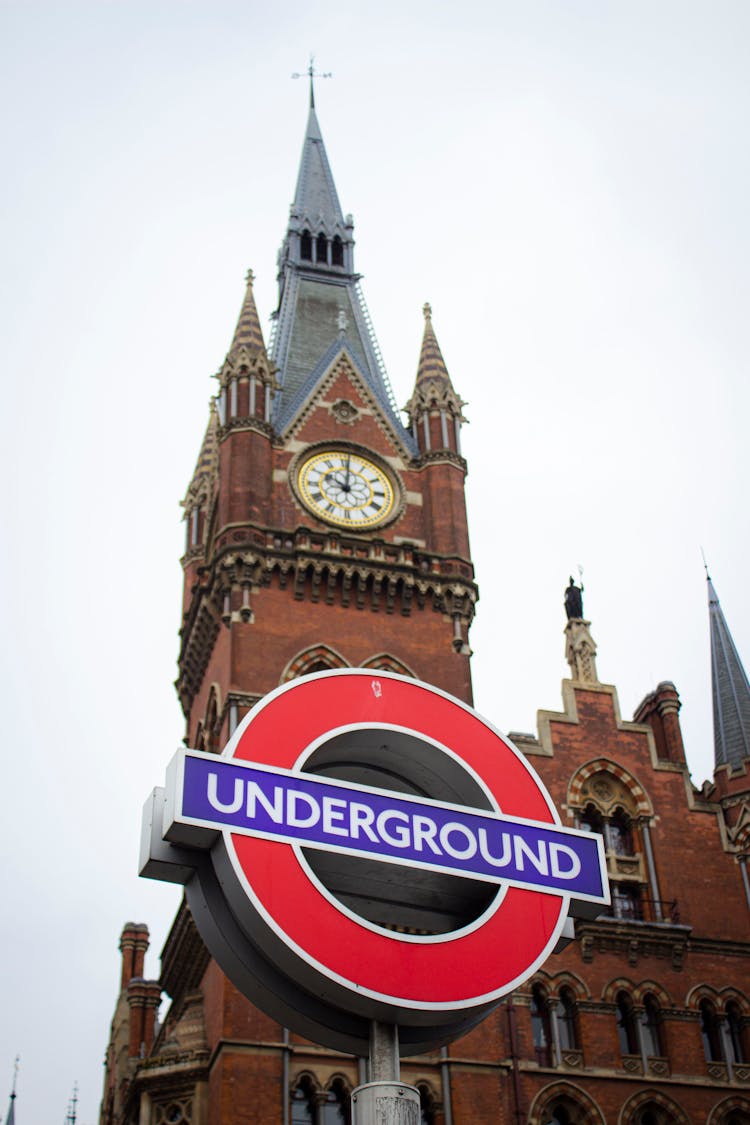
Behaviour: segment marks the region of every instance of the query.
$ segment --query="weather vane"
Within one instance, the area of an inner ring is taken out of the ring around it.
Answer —
[[[314,67],[314,55],[311,53],[309,65],[306,72],[295,72],[290,76],[294,79],[303,78],[305,73],[309,76],[310,86],[310,108],[314,108],[315,104],[314,99],[314,88],[313,81],[315,77],[320,78],[329,78],[333,76],[332,72],[317,72]]]

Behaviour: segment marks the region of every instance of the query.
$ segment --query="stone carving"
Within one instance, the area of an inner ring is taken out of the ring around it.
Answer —
[[[589,631],[589,623],[579,618],[570,618],[566,626],[566,658],[571,669],[572,679],[587,683],[599,683],[595,661],[596,645]]]
[[[337,421],[346,424],[350,424],[358,418],[360,412],[352,402],[346,399],[338,399],[330,408],[331,413]]]

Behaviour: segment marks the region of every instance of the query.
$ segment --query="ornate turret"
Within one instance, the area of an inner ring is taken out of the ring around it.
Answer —
[[[217,376],[220,384],[220,418],[223,426],[242,424],[262,428],[259,423],[268,426],[270,422],[273,394],[277,386],[274,376],[275,370],[268,358],[253,292],[254,273],[250,269],[246,277],[247,287],[231,346],[224,363]]]
[[[215,397],[210,399],[209,406],[209,418],[195,470],[182,505],[184,509],[187,528],[186,557],[196,552],[201,553],[205,540],[205,533],[216,488],[219,460],[218,431],[218,417]]]
[[[565,628],[566,644],[566,658],[570,666],[572,680],[585,683],[599,683],[595,659],[596,645],[590,632],[591,622],[584,619],[582,598],[583,586],[576,586],[572,575],[565,593],[565,607],[568,620]]]
[[[465,404],[455,392],[432,325],[432,311],[429,303],[425,303],[423,310],[425,324],[422,344],[415,385],[410,399],[404,408],[409,416],[411,431],[422,455],[438,452],[451,452],[460,457],[460,426],[466,420],[461,410]]]
[[[711,579],[707,573],[711,640],[712,688],[713,699],[715,768],[725,765],[739,766],[743,759],[750,757],[750,684],[727,624]]]

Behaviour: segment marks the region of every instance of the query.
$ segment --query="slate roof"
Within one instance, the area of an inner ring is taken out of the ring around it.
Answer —
[[[728,627],[712,582],[708,576],[709,615],[710,619],[715,761],[716,767],[726,764],[737,766],[745,758],[750,757],[750,684]]]
[[[279,298],[271,347],[271,358],[276,367],[280,388],[274,400],[273,422],[277,432],[283,432],[300,407],[302,398],[313,390],[312,372],[324,370],[321,362],[343,333],[357,366],[406,449],[416,457],[417,446],[401,420],[362,293],[359,276],[353,269],[353,220],[342,213],[315,110],[310,108],[290,220],[279,256]],[[301,235],[308,230],[314,242],[321,233],[330,241],[335,237],[341,240],[343,262],[334,266],[331,253],[325,262],[301,257]]]

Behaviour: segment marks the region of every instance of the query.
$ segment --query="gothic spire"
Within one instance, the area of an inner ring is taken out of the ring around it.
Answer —
[[[338,226],[343,231],[344,219],[327,156],[312,97],[309,112],[291,216],[303,222],[307,222],[316,227],[322,223],[327,232]]]
[[[412,431],[423,453],[441,450],[450,451],[460,455],[460,425],[466,421],[461,409],[465,404],[455,392],[432,323],[432,309],[428,302],[422,308],[425,321],[422,343],[414,388],[411,397],[404,408],[409,415]]]
[[[450,378],[432,323],[432,309],[430,303],[424,303],[423,312],[425,323],[416,380],[417,384],[424,383],[430,380],[436,380],[452,391],[453,389]]]
[[[205,505],[212,499],[219,463],[218,424],[217,401],[212,397],[209,403],[210,414],[202,445],[193,475],[183,504],[189,516],[193,510]],[[192,537],[197,543],[197,537]]]
[[[277,370],[279,390],[275,400],[273,421],[278,432],[283,432],[340,349],[344,346],[404,445],[411,450],[414,443],[401,422],[353,262],[353,217],[343,214],[332,175],[314,105],[310,106],[298,175],[288,226],[278,259],[279,297],[271,354]]]
[[[707,571],[711,641],[712,684],[714,728],[715,768],[725,765],[736,766],[745,758],[750,757],[750,685],[724,616],[710,576]]]
[[[229,353],[229,357],[234,357],[242,347],[246,348],[251,357],[265,356],[265,344],[253,292],[254,275],[252,270],[248,270],[246,277],[247,286],[245,295]]]

